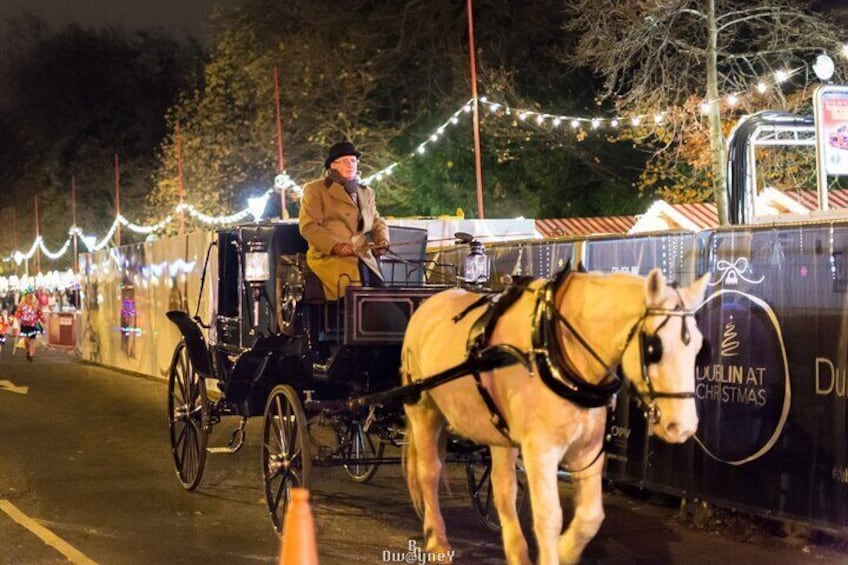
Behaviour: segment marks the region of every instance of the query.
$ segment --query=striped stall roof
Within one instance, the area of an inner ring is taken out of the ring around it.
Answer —
[[[545,237],[556,237],[574,235],[607,234],[627,234],[645,214],[636,216],[618,216],[551,219],[536,219],[536,230]],[[716,205],[710,201],[702,203],[678,204],[666,205],[687,219],[701,230],[719,226]],[[783,195],[790,197],[811,211],[817,209],[817,191],[784,191]],[[829,209],[848,209],[848,189],[836,189],[828,192]],[[665,218],[669,230],[681,228],[673,222],[673,218]],[[652,206],[651,210],[662,210],[662,207]]]
[[[678,204],[673,204],[670,206],[686,217],[701,229],[715,227],[719,225],[717,209],[714,203],[708,202],[702,203]]]
[[[536,219],[536,229],[544,237],[557,237],[573,235],[612,234],[625,234],[630,232],[641,215],[624,215],[620,216],[564,218],[558,219]],[[715,205],[711,203],[698,203],[694,204],[678,204],[669,206],[687,218],[701,229],[718,226],[718,218]],[[669,229],[679,229],[674,225],[669,225]]]
[[[818,208],[817,199],[817,191],[785,191],[784,194],[794,199],[810,210],[815,210]],[[848,208],[848,189],[836,189],[828,191],[828,200],[829,208]]]
[[[537,231],[545,237],[558,237],[576,235],[603,234],[626,234],[636,221],[636,216],[627,216],[587,217],[554,219],[539,219],[535,221]]]

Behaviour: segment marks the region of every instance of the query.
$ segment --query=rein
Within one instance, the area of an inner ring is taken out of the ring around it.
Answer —
[[[569,278],[567,273],[547,283],[537,291],[537,299],[533,314],[530,357],[536,364],[541,379],[554,393],[579,405],[588,408],[600,407],[608,403],[611,397],[619,390],[622,383],[621,377],[606,364],[591,346],[558,310],[553,298],[560,285]],[[570,370],[565,353],[558,338],[558,324],[564,325],[575,337],[581,345],[605,370],[605,378],[598,384],[588,382],[574,371]]]
[[[597,407],[606,402],[620,387],[624,379],[621,363],[624,353],[638,334],[640,342],[641,377],[647,388],[647,395],[640,390],[630,378],[629,383],[647,421],[653,425],[660,421],[661,413],[656,400],[662,398],[686,399],[695,397],[695,391],[674,392],[657,391],[650,378],[648,366],[660,362],[663,352],[662,341],[657,334],[673,316],[684,318],[681,328],[681,340],[686,346],[692,340],[685,318],[695,316],[696,309],[685,309],[678,289],[674,288],[679,302],[673,309],[653,307],[647,307],[645,311],[634,323],[621,350],[613,364],[606,363],[595,350],[559,310],[552,298],[564,278],[546,285],[537,300],[534,329],[532,354],[544,362],[539,365],[542,378],[556,392],[564,386],[579,393],[572,399],[587,407]],[[568,370],[565,355],[554,330],[559,323],[571,333],[581,346],[605,370],[601,384],[590,384],[573,371]],[[645,324],[648,317],[666,316],[652,333],[646,333]],[[558,377],[553,386],[548,380]]]

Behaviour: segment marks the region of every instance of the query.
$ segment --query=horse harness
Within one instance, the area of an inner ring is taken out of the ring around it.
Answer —
[[[493,426],[513,444],[506,421],[480,377],[481,372],[521,363],[532,374],[534,363],[541,379],[549,389],[560,397],[586,408],[606,406],[608,415],[612,414],[612,398],[620,388],[624,378],[620,364],[621,356],[639,332],[642,378],[649,392],[645,395],[630,380],[630,385],[646,419],[653,425],[660,420],[660,411],[655,401],[660,398],[694,398],[694,391],[678,392],[663,392],[655,389],[648,373],[648,365],[660,363],[663,353],[662,341],[657,332],[673,317],[683,317],[681,340],[687,346],[692,338],[684,318],[695,315],[695,310],[686,309],[678,291],[678,304],[672,309],[648,307],[631,328],[615,366],[608,365],[557,308],[554,299],[556,292],[568,279],[572,272],[568,266],[552,280],[535,290],[529,287],[536,279],[525,277],[516,280],[502,292],[484,294],[452,319],[456,323],[485,304],[486,309],[472,324],[467,341],[467,359],[455,369],[463,371],[462,375],[453,373],[458,377],[469,373],[473,375],[480,395],[490,412]],[[500,318],[522,297],[525,292],[535,292],[536,298],[532,318],[531,334],[532,350],[525,352],[510,344],[489,345],[492,333]],[[556,334],[561,323],[580,344],[604,369],[604,378],[597,384],[588,382],[570,367]],[[666,316],[652,333],[646,333],[645,322],[651,316]],[[607,417],[607,438],[612,419]]]

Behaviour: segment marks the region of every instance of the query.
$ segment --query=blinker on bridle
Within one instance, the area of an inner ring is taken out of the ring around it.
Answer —
[[[694,317],[697,309],[683,309],[683,301],[677,288],[674,288],[679,300],[677,305],[672,309],[648,307],[645,312],[636,322],[629,333],[623,349],[626,350],[638,330],[642,379],[648,390],[647,399],[631,379],[630,386],[635,395],[637,403],[643,408],[643,413],[647,421],[653,425],[658,423],[661,417],[661,412],[657,404],[656,400],[660,398],[669,398],[682,399],[695,398],[695,391],[674,392],[657,391],[654,387],[648,371],[649,365],[656,364],[661,361],[663,354],[663,343],[658,333],[669,321],[673,317],[682,317],[680,339],[684,345],[689,345],[692,338],[685,318]],[[645,321],[652,316],[666,316],[663,320],[650,335],[645,330]],[[696,358],[700,359],[709,352],[709,343],[704,338],[701,350]]]
[[[682,399],[695,398],[695,391],[675,392],[656,391],[651,381],[648,370],[649,365],[659,363],[663,355],[663,343],[658,333],[672,317],[682,317],[680,338],[684,345],[691,343],[691,335],[685,318],[694,317],[701,304],[692,309],[684,309],[684,303],[677,287],[670,285],[678,297],[678,303],[673,309],[653,307],[646,307],[645,311],[636,321],[630,330],[620,354],[616,365],[609,366],[552,302],[549,297],[542,300],[546,305],[550,315],[566,328],[579,343],[604,369],[606,376],[619,384],[625,377],[621,365],[623,355],[638,332],[642,379],[648,390],[647,396],[641,392],[635,384],[633,379],[627,379],[646,420],[653,425],[657,424],[662,416],[656,400],[660,398],[671,398]],[[652,333],[648,334],[645,330],[646,319],[653,316],[666,316]],[[710,344],[705,338],[696,360],[701,365],[710,354]]]

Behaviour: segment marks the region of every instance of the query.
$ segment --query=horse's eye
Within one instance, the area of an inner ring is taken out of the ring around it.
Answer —
[[[661,338],[656,334],[648,335],[643,333],[640,337],[642,346],[642,354],[644,361],[647,365],[658,363],[662,359],[663,351],[663,346]]]

